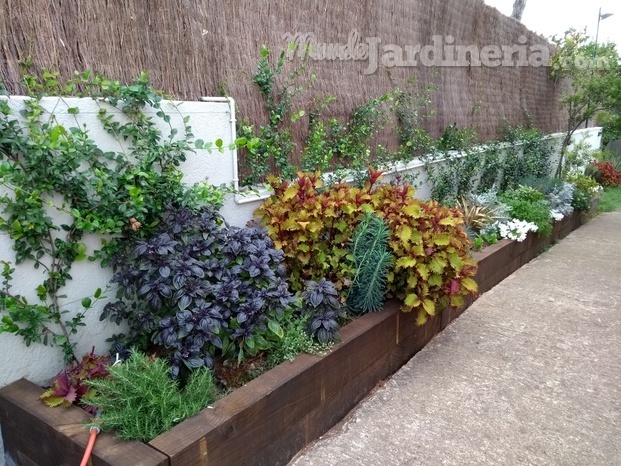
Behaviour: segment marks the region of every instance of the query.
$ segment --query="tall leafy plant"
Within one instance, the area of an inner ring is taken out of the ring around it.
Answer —
[[[317,282],[311,280],[306,283],[306,288],[301,294],[304,304],[304,312],[308,317],[308,330],[309,334],[323,344],[334,342],[340,338],[338,332],[340,326],[337,321],[344,314],[344,308],[341,302],[337,291],[332,283],[324,278]]]
[[[281,52],[273,66],[270,62],[270,51],[267,47],[263,47],[257,69],[252,79],[259,89],[266,102],[266,109],[268,114],[267,123],[256,127],[245,118],[238,128],[239,137],[256,143],[247,146],[244,154],[248,169],[248,173],[243,180],[244,184],[259,184],[269,172],[272,164],[284,178],[289,179],[293,177],[296,171],[291,162],[291,157],[296,145],[292,139],[291,124],[304,115],[304,111],[292,112],[293,98],[302,91],[303,87],[294,85],[295,80],[303,69],[299,68],[289,74],[289,81],[282,85],[278,84],[278,80],[282,73],[285,62],[285,51]]]
[[[393,256],[388,250],[388,241],[390,234],[387,227],[381,218],[367,213],[357,227],[350,243],[350,251],[353,261],[355,272],[347,297],[347,304],[350,311],[354,313],[378,311],[384,302],[386,290],[387,273],[393,262]]]
[[[563,94],[560,103],[567,111],[565,134],[561,147],[561,153],[556,170],[556,177],[562,176],[565,155],[575,131],[586,121],[603,111],[611,111],[618,110],[621,105],[621,74],[618,64],[620,59],[614,43],[597,44],[590,41],[588,36],[583,32],[570,29],[561,37],[555,37],[551,40],[556,46],[556,52],[550,62],[550,74],[553,79],[567,83],[567,89]]]

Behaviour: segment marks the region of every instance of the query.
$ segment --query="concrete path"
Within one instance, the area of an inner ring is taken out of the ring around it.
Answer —
[[[353,411],[350,416],[292,462],[296,466],[359,465],[363,466],[422,465],[621,465],[621,212],[600,215],[485,294],[468,310]]]

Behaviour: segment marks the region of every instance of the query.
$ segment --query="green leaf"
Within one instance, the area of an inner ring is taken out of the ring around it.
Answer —
[[[280,338],[282,339],[284,336],[284,331],[280,325],[275,321],[273,320],[269,320],[268,323],[268,328],[276,335]]]
[[[410,308],[415,308],[421,305],[421,302],[417,295],[416,295],[412,293],[407,295],[404,301],[404,304]]]
[[[463,260],[456,254],[451,254],[448,256],[452,269],[460,271],[463,265]]]
[[[412,229],[407,225],[403,225],[397,229],[397,236],[402,242],[406,242],[410,240],[412,235]]]
[[[45,286],[41,285],[40,284],[37,288],[37,294],[40,300],[45,300],[47,294],[47,290]]]
[[[437,236],[433,239],[433,243],[440,246],[446,246],[450,244],[450,235],[448,234],[442,234]]]
[[[67,343],[67,337],[63,335],[55,335],[53,339],[53,343],[56,345],[61,346]]]
[[[465,278],[461,280],[461,285],[467,290],[474,293],[478,290],[478,286],[476,282],[476,281],[471,278]]]
[[[415,267],[417,264],[417,260],[414,258],[406,256],[400,258],[396,261],[395,266],[397,268],[406,268]]]
[[[421,277],[424,281],[427,281],[429,276],[429,268],[427,265],[423,264],[418,264],[416,268]]]
[[[410,204],[412,205],[407,206],[401,210],[407,215],[416,218],[420,217],[421,213],[420,206],[415,204]]]
[[[435,315],[436,310],[434,302],[429,299],[424,299],[422,302],[422,306],[425,311],[430,315]]]
[[[440,274],[436,274],[434,273],[429,277],[428,281],[427,281],[430,286],[434,286],[438,287],[442,285],[443,284],[442,277]]]
[[[440,220],[439,224],[445,226],[454,226],[458,224],[459,222],[459,220],[455,217],[448,217],[441,220]]]
[[[447,265],[447,261],[443,258],[439,257],[441,256],[436,255],[432,259],[429,265],[430,270],[434,272],[435,273],[441,274],[446,266]]]
[[[81,303],[82,307],[86,308],[86,309],[90,308],[92,302],[91,298],[85,297],[87,298],[82,299]]]
[[[94,298],[98,299],[101,295],[102,291],[101,288],[98,288],[94,293]]]
[[[67,109],[67,110],[69,114],[75,115],[79,113],[79,108],[77,107],[71,107]]]

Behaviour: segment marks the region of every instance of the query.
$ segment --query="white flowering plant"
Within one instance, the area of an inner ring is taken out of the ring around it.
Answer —
[[[559,221],[563,219],[564,218],[564,214],[560,211],[555,209],[552,209],[550,212],[550,217],[554,219],[555,221]]]
[[[526,239],[528,232],[536,232],[538,229],[537,225],[533,223],[517,219],[511,219],[510,221],[498,222],[494,225],[498,229],[499,237],[514,240],[521,242]]]

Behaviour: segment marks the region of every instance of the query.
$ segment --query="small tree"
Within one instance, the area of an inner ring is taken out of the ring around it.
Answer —
[[[561,153],[555,176],[560,177],[566,151],[573,134],[584,122],[593,117],[599,112],[617,107],[621,104],[621,73],[619,65],[619,56],[614,43],[606,43],[599,46],[588,38],[585,33],[570,29],[560,38],[553,37],[552,41],[558,48],[550,63],[550,76],[557,81],[565,80],[568,85],[561,100],[561,106],[567,109],[567,124],[561,148]]]

